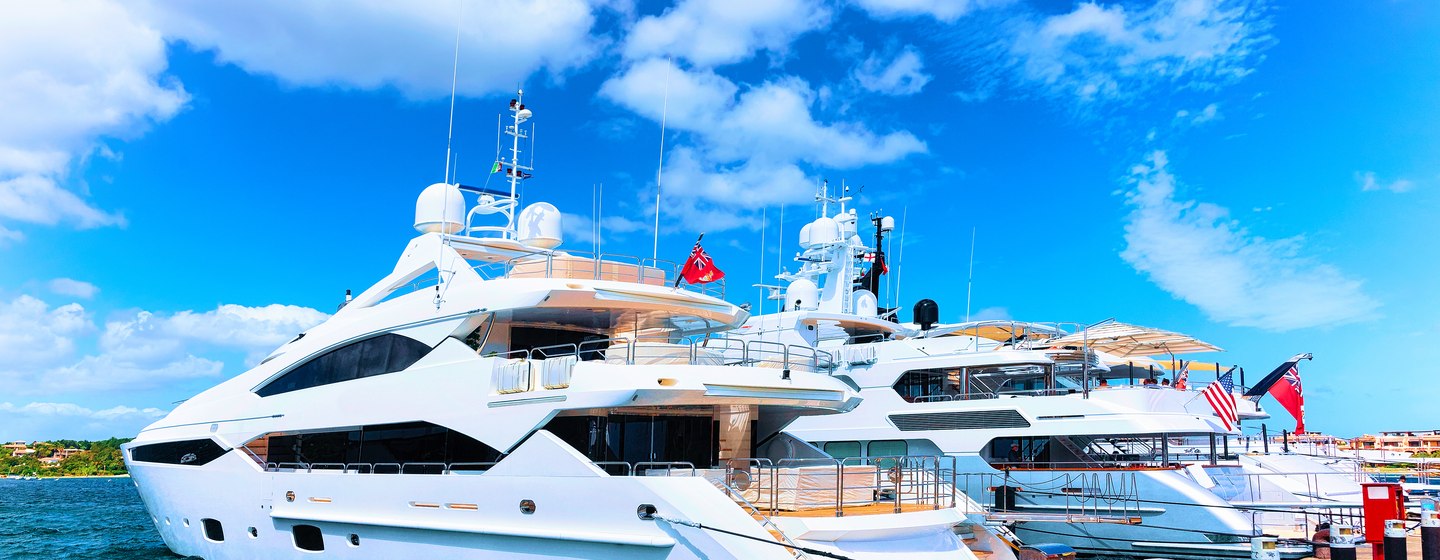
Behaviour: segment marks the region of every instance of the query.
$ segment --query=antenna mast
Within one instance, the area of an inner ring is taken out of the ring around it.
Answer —
[[[966,323],[970,322],[971,297],[973,286],[973,267],[975,248],[975,243],[977,228],[972,225],[972,238],[967,285],[966,316]]]
[[[659,147],[659,160],[657,166],[657,175],[654,238],[652,250],[652,259],[658,259],[658,244],[662,187],[661,182],[663,167],[663,160],[666,124],[666,119],[668,115],[668,100],[669,82],[671,62],[666,68],[666,76],[662,106],[662,117]]]

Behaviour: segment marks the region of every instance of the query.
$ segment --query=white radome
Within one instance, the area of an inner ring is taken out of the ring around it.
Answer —
[[[457,184],[435,183],[424,189],[417,199],[414,228],[423,233],[441,233],[453,234],[463,229],[466,211],[464,197]]]

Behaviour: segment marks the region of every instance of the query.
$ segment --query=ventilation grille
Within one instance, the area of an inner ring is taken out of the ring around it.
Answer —
[[[1002,429],[1009,428],[1027,428],[1031,425],[1018,411],[1011,409],[983,411],[900,414],[890,416],[891,421],[902,431],[946,430]]]

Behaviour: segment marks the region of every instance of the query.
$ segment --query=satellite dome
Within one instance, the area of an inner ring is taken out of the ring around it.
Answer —
[[[874,317],[878,315],[878,300],[875,294],[867,290],[862,289],[854,292],[853,297],[853,313],[862,317]]]
[[[432,233],[441,232],[449,234],[458,232],[464,227],[465,211],[465,203],[463,195],[456,184],[436,183],[423,190],[416,203],[414,228],[423,233]]]
[[[801,228],[799,235],[799,244],[802,249],[808,249],[813,244],[811,240],[812,228],[812,224],[807,224]]]
[[[518,241],[526,246],[543,249],[551,249],[561,244],[563,240],[562,231],[561,212],[554,206],[545,202],[539,202],[528,206],[520,212],[516,225]]]
[[[820,292],[818,286],[813,282],[807,279],[802,278],[793,281],[786,287],[785,302],[785,310],[814,309],[818,307]]]
[[[810,229],[810,240],[812,245],[817,245],[835,243],[841,241],[840,228],[836,221],[830,218],[822,217],[817,219],[809,225]]]

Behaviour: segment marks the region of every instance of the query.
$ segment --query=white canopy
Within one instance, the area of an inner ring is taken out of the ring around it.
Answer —
[[[1199,340],[1189,335],[1147,327],[1116,322],[1109,322],[1052,340],[1047,343],[1055,346],[1086,345],[1091,349],[1103,351],[1118,357],[1168,355],[1222,351],[1219,347]]]

